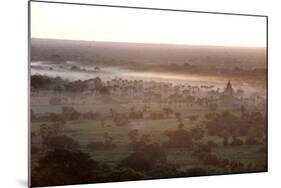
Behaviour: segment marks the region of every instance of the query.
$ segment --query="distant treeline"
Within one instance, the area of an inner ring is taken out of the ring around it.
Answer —
[[[222,77],[237,81],[246,82],[257,85],[261,86],[265,86],[266,85],[266,81],[267,69],[265,68],[259,68],[245,69],[237,67],[229,67],[223,68],[210,65],[208,66],[197,66],[192,64],[186,63],[182,64],[170,64],[158,66],[159,65],[153,65],[145,67],[143,66],[135,68],[132,68],[136,71],[163,73],[186,75],[187,74],[191,76],[194,75],[199,76],[203,76],[218,77],[218,79],[222,78]]]
[[[43,75],[32,75],[31,78],[31,90],[35,91],[42,90],[51,90],[58,93],[63,92],[69,92],[76,93],[85,91],[89,89],[89,82],[93,82],[96,88],[95,89],[99,91],[102,95],[107,93],[107,88],[103,87],[101,79],[98,77],[91,79],[83,81],[79,80],[74,81],[70,81],[63,79],[60,77],[50,77]]]
[[[31,61],[52,61],[56,62],[75,61],[85,64],[94,64],[100,66],[120,66],[141,68],[141,66],[163,66],[171,64],[178,64],[178,65],[186,63],[201,66],[209,66],[226,68],[233,67],[238,67],[242,69],[262,68],[266,67],[266,48],[250,48],[228,47],[202,46],[175,45],[161,44],[146,44],[128,43],[106,42],[82,41],[61,40],[39,39],[32,39],[31,44]]]

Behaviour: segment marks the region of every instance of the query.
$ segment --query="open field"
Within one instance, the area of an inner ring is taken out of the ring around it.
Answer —
[[[144,120],[133,122],[139,126],[119,127],[114,126],[111,121],[106,121],[106,126],[102,127],[100,121],[70,122],[66,124],[63,134],[79,141],[82,147],[82,150],[90,154],[92,158],[98,161],[103,162],[109,165],[117,165],[120,161],[131,153],[128,147],[130,141],[127,135],[132,129],[138,129],[140,134],[150,134],[152,137],[154,142],[161,143],[167,141],[167,137],[164,136],[164,130],[173,130],[177,129],[177,121],[174,119],[166,119],[164,120]],[[231,146],[227,147],[219,146],[212,151],[217,155],[217,156],[231,160],[244,162],[244,164],[253,163],[259,166],[261,170],[266,163],[266,153],[260,152],[258,150],[263,147],[259,145],[246,145],[244,146]],[[181,170],[186,170],[193,167],[201,167],[205,165],[196,158],[191,156],[192,150],[188,149],[179,150],[175,149],[167,149],[167,156],[168,160],[177,165],[179,165]],[[118,147],[111,150],[105,150],[103,149],[96,151],[87,148],[86,145],[93,141],[98,141],[102,142],[104,133],[109,133]],[[222,139],[216,137],[208,136],[203,139],[200,143],[206,143],[211,140],[219,145],[222,143]],[[39,129],[42,122],[32,123],[32,131],[35,133],[39,133]],[[186,126],[185,129],[188,130],[195,126],[187,119],[184,120]],[[242,136],[241,139],[245,139]]]
[[[263,48],[234,48],[183,46],[153,45],[146,44],[90,43],[69,41],[37,40],[32,39],[31,85],[31,136],[32,178],[35,185],[51,185],[48,178],[53,177],[53,182],[70,181],[69,183],[101,182],[171,177],[180,177],[234,173],[267,171],[267,105],[265,52]],[[78,171],[81,176],[76,182],[72,182],[71,173]],[[135,53],[141,49],[141,54]],[[55,178],[62,177],[62,181]]]

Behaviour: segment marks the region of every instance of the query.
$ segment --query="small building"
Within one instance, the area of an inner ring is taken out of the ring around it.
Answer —
[[[222,104],[225,105],[233,105],[235,104],[237,100],[235,96],[234,95],[235,92],[230,81],[227,84],[227,85],[223,92],[221,93],[220,98]]]

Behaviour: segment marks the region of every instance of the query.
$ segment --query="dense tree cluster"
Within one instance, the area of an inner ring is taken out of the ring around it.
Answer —
[[[55,150],[49,152],[39,160],[38,165],[32,171],[31,179],[31,183],[33,187],[38,186],[50,186],[67,184],[90,183],[95,179],[95,173],[101,170],[98,162],[92,159],[91,159],[89,155],[81,152],[75,152],[67,150]]]

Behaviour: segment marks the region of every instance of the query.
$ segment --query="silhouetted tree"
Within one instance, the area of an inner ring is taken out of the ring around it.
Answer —
[[[157,144],[153,143],[153,144],[144,145],[144,147],[141,147],[139,150],[135,151],[128,156],[128,157],[121,161],[120,165],[119,166],[133,169],[137,171],[146,171],[151,170],[160,164],[162,164],[166,162],[166,156],[165,152],[162,148],[162,147]]]
[[[90,156],[84,153],[80,152],[74,152],[66,150],[55,150],[49,152],[38,161],[38,166],[34,168],[32,172],[31,179],[31,185],[35,187],[36,186],[45,186],[64,185],[68,184],[89,183],[94,182],[94,175],[96,171],[101,170],[97,162],[90,158]]]
[[[198,119],[198,115],[191,115],[187,117],[190,119],[189,120],[193,123]]]

